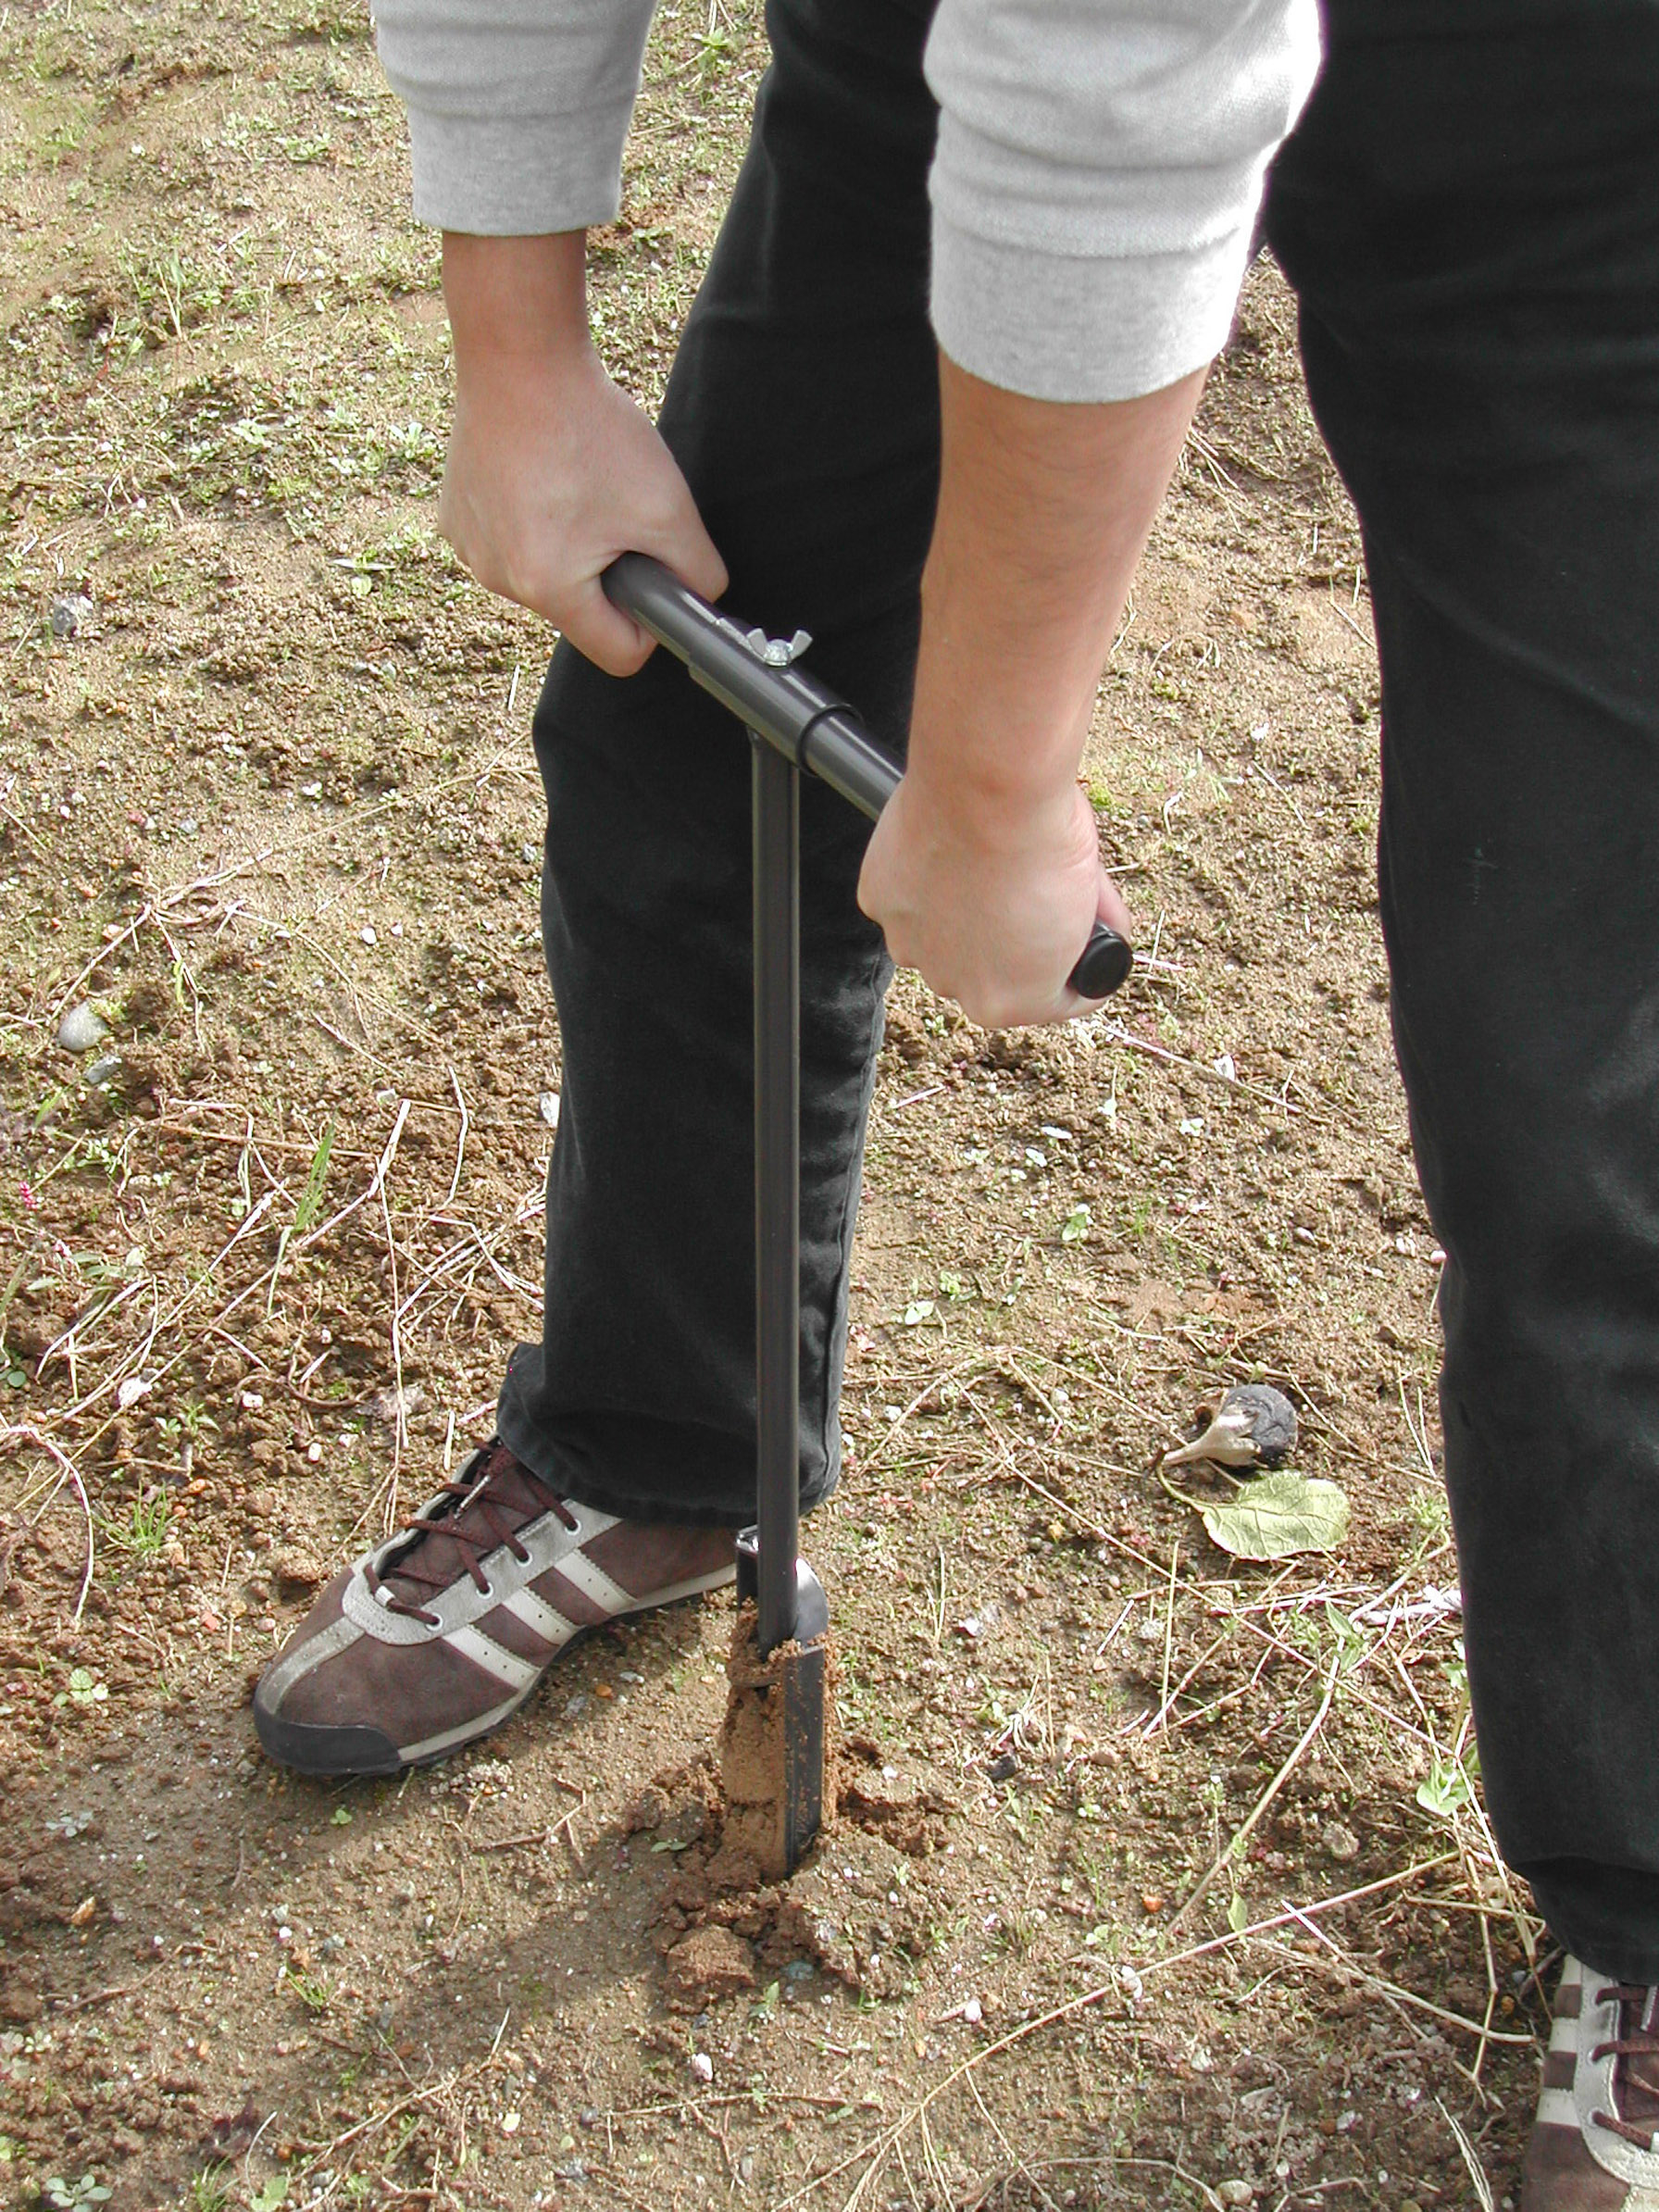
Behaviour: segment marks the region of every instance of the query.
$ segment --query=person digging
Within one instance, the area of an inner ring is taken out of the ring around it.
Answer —
[[[260,1732],[276,1754],[334,1771],[438,1755],[499,1723],[580,1624],[730,1572],[726,1548],[753,1501],[746,771],[717,709],[605,601],[598,579],[619,553],[640,549],[780,635],[807,626],[817,669],[910,764],[869,844],[832,798],[803,798],[802,1506],[833,1486],[850,1238],[889,955],[992,1026],[1066,1018],[1068,967],[1096,914],[1122,929],[1074,771],[1133,559],[1230,316],[1256,217],[1299,299],[1309,396],[1362,521],[1384,685],[1380,901],[1416,1159],[1445,1263],[1442,1416],[1484,1793],[1496,1837],[1568,1956],[1523,2184],[1523,2212],[1639,2212],[1659,2203],[1659,1763],[1648,1758],[1659,1656],[1659,1232],[1652,1193],[1659,1046],[1659,17],[1652,0],[1328,0],[1317,87],[1312,10],[1291,0],[771,0],[772,57],[743,169],[654,430],[605,378],[585,332],[581,229],[609,219],[647,10],[635,0],[380,0],[381,54],[410,114],[418,212],[442,226],[458,394],[440,521],[473,574],[563,630],[533,724],[550,815],[542,919],[566,1062],[561,1125],[550,1173],[544,1335],[508,1364],[496,1439],[409,1529],[331,1589],[259,1690]]]

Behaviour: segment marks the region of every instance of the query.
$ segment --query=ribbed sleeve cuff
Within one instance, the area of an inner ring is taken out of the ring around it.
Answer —
[[[1055,254],[985,239],[954,224],[934,206],[931,315],[939,343],[952,361],[991,384],[1036,398],[1066,402],[1107,402],[1140,396],[1171,384],[1216,356],[1227,339],[1248,261],[1250,224],[1216,242],[1179,253],[1100,258]]]
[[[416,219],[444,229],[485,236],[535,235],[574,230],[610,221],[619,207],[621,156],[632,106],[632,97],[572,113],[488,119],[449,115],[408,107]]]

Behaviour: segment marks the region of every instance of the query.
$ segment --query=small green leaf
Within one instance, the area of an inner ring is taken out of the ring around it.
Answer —
[[[58,1693],[54,1700],[55,1706],[61,1707],[70,1704],[85,1708],[106,1701],[108,1696],[107,1686],[85,1668],[74,1668],[69,1674],[67,1690]]]
[[[1242,1897],[1235,1892],[1231,1897],[1227,1909],[1227,1919],[1229,1930],[1235,1934],[1241,1933],[1248,1923],[1248,1909]]]
[[[1304,1552],[1329,1552],[1339,1544],[1348,1530],[1349,1507],[1341,1488],[1328,1481],[1279,1470],[1250,1481],[1230,1499],[1199,1506],[1206,1531],[1215,1543],[1238,1557],[1275,1561]]]
[[[287,2203],[291,2178],[286,2174],[275,2173],[267,2178],[251,2199],[252,2212],[278,2212]]]
[[[1091,1210],[1088,1203],[1080,1202],[1071,1209],[1061,1226],[1060,1234],[1063,1243],[1069,1245],[1083,1241],[1087,1236],[1091,1221]]]
[[[295,1233],[303,1235],[310,1230],[319,1214],[327,1179],[330,1158],[335,1132],[335,1122],[331,1119],[327,1126],[313,1155],[306,1182],[296,1204],[293,1226]]]
[[[904,1326],[915,1326],[929,1318],[935,1313],[935,1302],[931,1298],[914,1301],[907,1306],[903,1316]]]
[[[676,1839],[659,1839],[652,1843],[651,1848],[654,1853],[679,1853],[690,1848],[689,1842]]]
[[[342,1827],[352,1824],[354,1818],[353,1812],[343,1805],[335,1807],[331,1816],[331,1824],[337,1827]]]
[[[1474,1791],[1470,1775],[1464,1761],[1455,1757],[1446,1757],[1436,1751],[1433,1756],[1430,1777],[1417,1786],[1416,1796],[1417,1804],[1430,1813],[1448,1819],[1460,1808],[1472,1801]]]

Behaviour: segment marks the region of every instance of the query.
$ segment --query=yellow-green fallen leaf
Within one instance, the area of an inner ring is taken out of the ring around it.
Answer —
[[[1331,1551],[1341,1543],[1348,1529],[1349,1506],[1343,1491],[1332,1481],[1283,1471],[1266,1473],[1242,1484],[1234,1496],[1198,1507],[1212,1541],[1234,1556],[1274,1561],[1303,1553]]]

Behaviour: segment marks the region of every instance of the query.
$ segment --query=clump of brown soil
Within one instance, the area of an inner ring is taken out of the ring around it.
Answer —
[[[775,1698],[779,1671],[753,1659],[753,1608],[746,1638],[742,1617],[733,1642],[731,1689],[718,1768],[710,1752],[662,1772],[637,1796],[623,1819],[625,1834],[649,1832],[678,1856],[678,1873],[662,1905],[655,1943],[665,1963],[665,1993],[673,2009],[692,2011],[757,1984],[763,1973],[804,1958],[848,1987],[890,1995],[903,1987],[905,1961],[926,1941],[931,1892],[911,1865],[942,1848],[953,1806],[942,1794],[902,1779],[871,1740],[858,1736],[837,1743],[825,1775],[825,1818],[817,1839],[792,1877],[769,1881],[755,1846],[774,1840],[782,1777],[762,1762],[776,1756],[775,1724],[758,1693],[763,1680]],[[733,1771],[745,1795],[731,1795]]]
[[[676,1943],[666,1958],[667,1994],[675,2009],[701,2010],[713,2001],[756,1986],[751,1947],[730,1930],[716,1923],[695,1927]]]
[[[886,1841],[908,1858],[923,1857],[944,1848],[950,1818],[959,1809],[945,1794],[905,1778],[888,1763],[879,1745],[866,1736],[848,1738],[841,1746],[836,1766],[834,1793],[839,1822]]]

